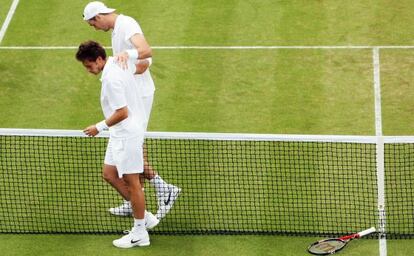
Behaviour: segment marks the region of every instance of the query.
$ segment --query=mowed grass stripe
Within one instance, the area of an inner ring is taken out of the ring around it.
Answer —
[[[156,51],[153,65],[151,69],[157,88],[152,116],[150,122],[150,130],[167,131],[247,132],[260,133],[345,134],[373,134],[374,125],[373,118],[372,66],[369,50],[358,50],[349,52],[345,50],[279,50],[275,51],[259,50],[245,52],[200,50],[176,51]],[[29,128],[52,128],[81,129],[101,118],[99,102],[100,85],[99,78],[87,73],[82,66],[74,57],[75,51],[57,51],[52,55],[37,51],[32,52],[7,50],[0,52],[5,61],[1,70],[4,80],[4,89],[0,93],[5,100],[0,103],[4,108],[4,127]],[[29,62],[35,66],[17,76],[13,75],[19,68],[27,66]]]
[[[5,61],[1,64],[2,86],[0,93],[1,100],[0,105],[3,109],[1,116],[4,121],[1,127],[42,128],[57,128],[72,127],[80,130],[103,116],[99,104],[100,83],[97,77],[88,74],[74,56],[75,51],[58,51],[53,54],[48,54],[41,51],[25,52],[26,51],[0,51],[1,58]]]
[[[95,30],[84,22],[82,17],[84,6],[86,2],[81,0],[69,1],[48,0],[41,3],[30,1],[21,1],[2,45],[77,45],[81,42],[89,39],[93,39],[101,42],[106,45],[110,45],[110,34],[93,32]],[[20,38],[23,34],[25,39]]]
[[[138,19],[151,45],[250,45],[254,44],[269,45],[408,45],[413,43],[409,36],[413,18],[408,7],[412,4],[407,0],[392,5],[388,2],[371,0],[357,3],[352,1],[345,4],[337,2],[314,2],[305,4],[297,2],[279,2],[263,0],[254,3],[247,1],[229,1],[225,3],[217,1],[202,2],[179,0],[172,5],[165,1],[157,0],[146,3],[108,1],[107,4],[117,8],[119,12],[130,15]],[[81,17],[85,2],[80,0],[65,2],[54,0],[49,0],[40,5],[31,1],[22,1],[3,45],[75,45],[87,39],[96,39],[107,45],[110,41],[109,35],[102,32],[95,32],[85,24]],[[393,12],[398,12],[399,20],[398,25],[393,18]],[[31,15],[40,13],[45,15]]]
[[[381,72],[382,109],[383,115],[383,127],[384,135],[412,135],[414,130],[414,117],[412,113],[413,106],[412,101],[414,94],[412,87],[414,79],[414,75],[412,71],[414,66],[414,50],[410,49],[394,49],[390,50],[380,50]]]
[[[3,8],[0,8],[0,29],[3,24],[5,20],[10,7],[12,3],[12,0],[0,0],[0,6]]]
[[[284,50],[270,51],[262,50],[233,52],[189,50],[184,52],[171,52],[157,51],[157,60],[151,69],[156,79],[157,89],[154,109],[150,126],[152,130],[180,131],[179,127],[186,127],[184,131],[248,132],[259,133],[343,134],[374,134],[373,92],[371,51],[367,50],[348,51],[344,50]],[[178,61],[183,64],[179,67],[174,64]]]

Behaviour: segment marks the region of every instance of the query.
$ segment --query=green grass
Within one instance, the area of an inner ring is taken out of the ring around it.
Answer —
[[[2,243],[2,252],[9,256],[20,255],[60,255],[65,256],[86,255],[113,256],[120,255],[124,256],[133,255],[171,255],[184,256],[191,255],[208,256],[235,255],[248,256],[255,255],[259,256],[270,255],[290,256],[307,255],[306,249],[309,244],[321,238],[319,237],[294,237],[272,236],[167,236],[152,235],[152,246],[145,248],[136,248],[129,250],[116,249],[111,245],[111,241],[119,237],[115,235],[106,235],[102,236],[90,235],[8,235],[0,234],[0,240]],[[361,241],[353,241],[338,255],[357,256],[363,255],[370,256],[374,256],[378,255],[378,241],[374,240],[365,240]],[[407,240],[388,240],[388,255],[393,256],[399,256],[410,255],[414,248],[414,244]]]
[[[369,51],[315,50],[263,50],[245,51],[223,50],[216,51],[206,50],[188,50],[184,51],[157,51],[158,64],[154,64],[152,71],[157,83],[157,88],[155,104],[149,130],[188,131],[274,133],[341,134],[373,134],[373,88],[371,82],[371,57]],[[183,64],[178,66],[173,64],[178,61]]]
[[[353,134],[369,135],[374,133],[373,100],[373,87],[371,83],[371,60],[370,51],[362,50],[310,50],[204,51],[195,50],[175,51],[156,50],[157,60],[152,69],[157,88],[149,130],[166,131],[242,132],[263,133]],[[86,73],[80,63],[75,60],[73,50],[52,51],[40,50],[30,52],[26,50],[2,50],[0,56],[4,61],[0,66],[0,74],[3,78],[3,89],[0,94],[4,117],[2,127],[81,129],[101,119],[101,112],[99,104],[99,78]],[[18,76],[12,75],[23,66],[27,66],[29,62],[34,68],[28,68]],[[177,61],[183,64],[174,65]]]
[[[375,135],[371,50],[260,50],[248,51],[226,50],[154,50],[154,63],[152,71],[157,87],[156,97],[149,130],[168,131],[244,132],[261,133],[342,134]],[[220,1],[181,0],[175,1],[158,0],[141,2],[112,0],[104,2],[121,12],[138,18],[151,45],[398,45],[414,45],[412,27],[414,6],[411,0],[393,1],[384,0],[348,1],[272,1],[268,0]],[[102,118],[98,100],[99,78],[86,74],[81,65],[74,60],[74,50],[48,51],[30,51],[0,50],[0,109],[1,127],[80,129]],[[63,235],[0,235],[0,251],[9,255],[125,255],[139,253],[145,255],[306,255],[304,250],[315,237],[251,236],[152,236],[152,246],[141,250],[116,250],[109,242],[119,236]],[[38,1],[21,1],[1,46],[29,45],[36,46],[75,46],[88,39],[95,39],[106,45],[110,45],[109,34],[94,31],[82,21],[81,15],[86,1],[44,0],[40,5]],[[412,90],[413,50],[381,50],[381,70],[383,123],[385,135],[413,135]],[[374,240],[354,241],[341,255],[378,255],[378,243]],[[388,244],[388,255],[410,255],[414,249],[412,240],[390,240]],[[0,0],[0,22],[4,20],[12,1]]]
[[[151,45],[409,45],[414,43],[411,32],[414,21],[412,14],[413,2],[409,0],[403,0],[391,3],[387,0],[351,0],[344,3],[340,1],[306,1],[302,0],[288,1],[261,0],[257,1],[249,0],[241,1],[231,0],[224,2],[220,1],[182,0],[175,1],[173,5],[167,0],[159,0],[139,2],[110,0],[105,2],[110,6],[117,8],[119,12],[134,16],[139,20]],[[100,32],[94,33],[82,20],[81,16],[86,1],[78,0],[68,1],[48,0],[42,4],[32,1],[21,1],[16,14],[2,45],[78,45],[79,41],[89,38],[99,39],[109,44],[109,37]]]
[[[99,103],[99,97],[100,89],[99,78],[88,74],[74,56],[75,52],[70,50],[66,51],[9,51],[0,51],[0,56],[4,60],[0,65],[2,80],[0,95],[3,119],[2,127],[43,128],[64,128],[81,129],[101,118],[102,114]]]
[[[312,237],[292,237],[270,236],[176,236],[160,236],[156,235],[152,236],[151,245],[150,247],[125,250],[114,248],[110,242],[118,237],[113,235],[108,236],[74,235],[17,235],[13,236],[9,235],[0,235],[0,239],[4,244],[2,251],[10,255],[60,255],[64,256],[75,255],[91,255],[110,256],[121,255],[125,256],[132,255],[175,255],[179,256],[192,255],[206,256],[237,255],[245,256],[258,255],[275,255],[286,256],[307,255],[306,249],[308,245],[320,238]],[[345,250],[344,255],[353,256],[363,255],[372,256],[377,255],[377,241],[373,240],[365,240],[363,241],[355,241],[349,244]],[[30,251],[24,249],[30,246]],[[21,238],[16,241],[15,237]],[[296,243],[291,243],[293,239]],[[60,245],[55,247],[53,244]],[[99,251],[95,249],[99,247]]]
[[[383,126],[384,134],[389,135],[413,135],[414,127],[414,117],[412,114],[413,107],[412,100],[414,96],[414,93],[412,89],[412,84],[414,80],[414,76],[412,71],[414,66],[414,50],[392,49],[394,50],[381,50],[381,56],[382,98],[383,105],[382,109],[383,113]]]
[[[8,5],[9,7],[10,6],[12,1],[10,0],[0,0],[0,6],[3,8],[0,8],[0,24],[4,24],[2,23],[5,21],[9,8],[8,10]],[[6,7],[7,5],[7,8],[4,7]]]

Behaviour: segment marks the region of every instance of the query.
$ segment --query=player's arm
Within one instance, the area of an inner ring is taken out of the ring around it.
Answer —
[[[85,134],[89,136],[96,136],[100,132],[107,129],[112,126],[120,122],[128,117],[128,111],[127,104],[125,96],[126,95],[125,88],[123,85],[121,80],[113,80],[105,85],[106,91],[106,96],[112,109],[116,109],[107,119],[100,122],[94,125],[87,127],[84,131]]]
[[[122,121],[128,117],[128,110],[127,106],[118,109],[107,119],[105,121],[108,127],[110,127],[117,124],[118,123]]]
[[[128,117],[128,110],[127,106],[121,108],[116,110],[109,118],[98,123],[90,126],[85,129],[84,128],[84,133],[89,136],[95,136],[100,132],[107,129],[112,126],[122,121]]]
[[[132,44],[134,47],[134,49],[130,49],[122,52],[116,55],[115,58],[121,65],[121,66],[125,68],[126,67],[126,63],[128,59],[135,60],[140,59],[138,60],[146,59],[152,57],[152,50],[145,38],[143,34],[137,34],[139,33],[135,34],[129,39]]]
[[[151,66],[152,62],[152,58],[148,58],[146,59],[137,61],[136,63],[131,61],[132,60],[127,61],[127,68],[130,73],[135,74],[142,74]]]
[[[147,58],[149,59],[139,60],[139,62],[135,64],[136,68],[135,74],[141,74],[145,72],[149,67],[151,64],[151,58]]]
[[[138,54],[137,59],[144,59],[152,57],[152,50],[145,38],[143,34],[134,34],[130,39],[130,40],[132,44],[135,48]]]

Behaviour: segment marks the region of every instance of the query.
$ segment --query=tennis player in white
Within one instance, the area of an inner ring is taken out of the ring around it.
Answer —
[[[99,1],[95,1],[87,4],[84,10],[83,18],[91,26],[98,30],[108,31],[112,29],[112,43],[113,55],[123,68],[129,60],[147,59],[151,66],[152,51],[145,38],[140,26],[133,18],[115,13],[115,9],[109,8]],[[157,195],[158,207],[156,217],[160,219],[166,216],[174,204],[181,191],[179,187],[166,183],[151,166],[147,160],[145,149],[144,150],[144,176],[155,189]],[[139,75],[135,75],[135,80],[141,91],[140,95],[142,98],[147,118],[145,125],[146,130],[148,123],[152,107],[155,88],[149,69]],[[121,206],[109,209],[110,212],[115,215],[126,216],[132,213],[131,204],[125,196],[126,192],[123,180],[118,178],[114,173],[107,173],[106,176],[108,182],[112,184],[124,198],[124,202]]]
[[[134,75],[137,71],[136,65],[131,62],[127,63],[127,67],[123,70],[112,57],[107,58],[104,48],[96,42],[92,41],[87,41],[79,46],[76,57],[90,73],[97,75],[102,73],[101,78],[102,85],[100,99],[101,105],[105,120],[85,128],[84,133],[89,136],[95,136],[100,132],[104,130],[109,129],[110,136],[105,156],[103,171],[104,175],[108,170],[117,174],[119,178],[123,178],[131,204],[134,220],[134,224],[130,232],[121,238],[113,241],[114,246],[122,248],[130,248],[136,246],[146,246],[150,245],[149,235],[146,229],[146,222],[145,199],[140,180],[140,175],[143,171],[143,145],[146,122],[147,119],[139,88],[136,85]]]

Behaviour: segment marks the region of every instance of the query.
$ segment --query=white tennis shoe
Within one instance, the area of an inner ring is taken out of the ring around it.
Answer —
[[[145,229],[138,232],[133,227],[131,231],[130,231],[125,235],[119,239],[113,241],[113,245],[116,247],[121,248],[131,248],[136,246],[140,246],[140,247],[144,246],[148,246],[150,245],[150,241],[148,233]]]
[[[110,208],[109,211],[112,214],[118,216],[131,216],[133,212],[131,204],[129,201],[124,200],[123,204],[119,206],[114,208]]]
[[[152,229],[158,225],[160,221],[155,215],[150,212],[146,211],[145,212],[145,226],[147,230]]]
[[[168,190],[165,192],[161,194],[157,194],[158,205],[158,209],[156,214],[156,218],[160,220],[160,219],[164,218],[171,209],[173,206],[181,191],[181,188],[177,187],[173,185],[169,185]]]

